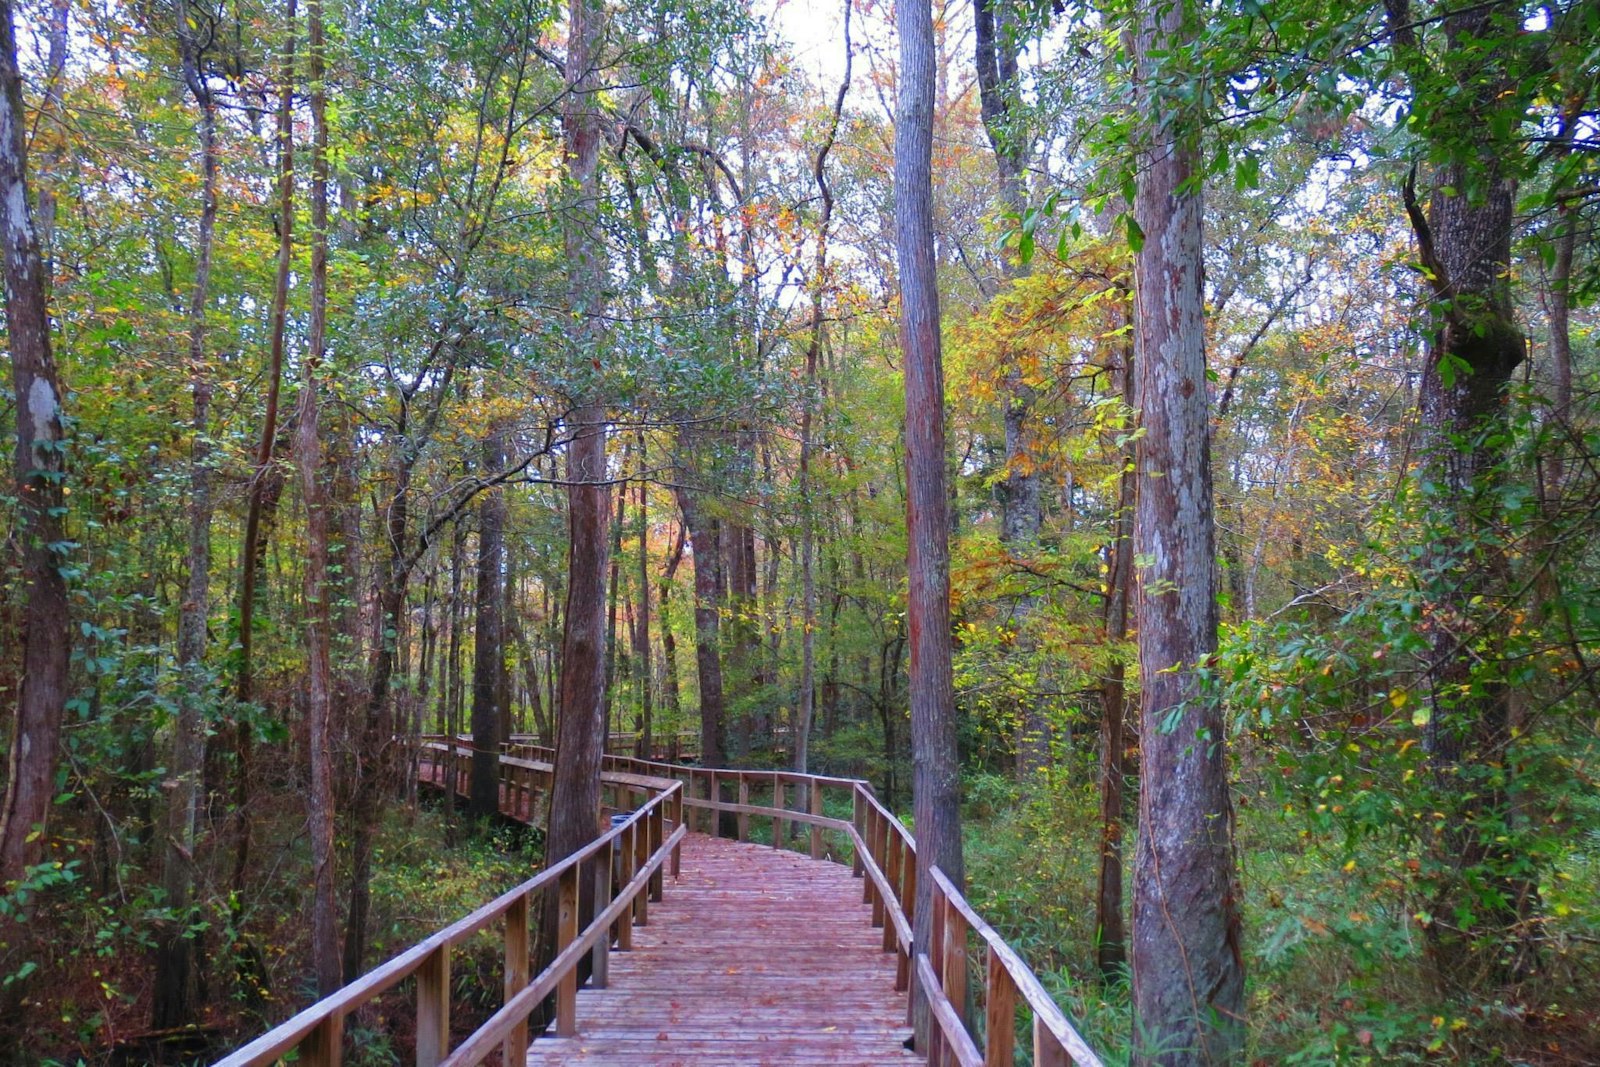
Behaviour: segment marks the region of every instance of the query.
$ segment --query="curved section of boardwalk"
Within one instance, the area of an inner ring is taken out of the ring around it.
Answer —
[[[608,988],[579,992],[580,1035],[572,1038],[542,1038],[533,1044],[528,1064],[593,1064],[725,1067],[760,1065],[865,1065],[919,1063],[921,1058],[905,1050],[905,994],[894,992],[895,956],[882,951],[882,933],[870,927],[871,909],[862,903],[862,884],[844,867],[783,850],[690,834],[682,846],[681,876],[669,880],[662,901],[649,907],[649,925],[633,930],[633,950],[610,955]]]

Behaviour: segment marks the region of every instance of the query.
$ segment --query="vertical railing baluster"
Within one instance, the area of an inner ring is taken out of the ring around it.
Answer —
[[[772,788],[772,807],[780,812],[786,810],[786,788],[778,772],[774,772]],[[773,822],[773,837],[772,844],[774,848],[782,848],[786,845],[788,834],[788,820],[781,816],[775,816]]]
[[[615,843],[611,848],[593,857],[594,913],[598,917],[612,902],[612,854],[615,850]],[[596,942],[591,952],[591,987],[597,989],[604,989],[608,986],[609,957],[612,939],[611,932],[607,931]],[[520,1060],[506,1059],[507,1064],[520,1063]]]
[[[738,775],[738,803],[742,806],[747,806],[749,802],[749,783],[747,775],[741,771]],[[742,810],[737,813],[737,823],[738,841],[743,842],[748,841],[749,823],[749,815]]]
[[[343,1016],[331,1015],[322,1020],[299,1046],[299,1062],[306,1067],[341,1067],[343,1048]]]
[[[1016,985],[993,946],[989,946],[986,953],[987,957],[985,997],[985,1067],[1014,1067],[1015,1045]]]
[[[417,1020],[416,1059],[417,1067],[435,1067],[448,1055],[450,1030],[450,1002],[449,998],[450,946],[444,943],[430,953],[417,971]]]
[[[578,935],[579,921],[578,864],[563,870],[559,878],[557,949],[558,955],[574,943]],[[557,1037],[571,1037],[576,1035],[576,1006],[578,975],[576,966],[569,966],[557,983]]]
[[[1035,1013],[1033,1031],[1034,1067],[1071,1067],[1072,1061],[1066,1050],[1049,1030],[1040,1017]]]
[[[633,821],[634,835],[634,873],[644,870],[649,858],[649,830],[646,819],[638,818]],[[638,926],[648,926],[650,894],[647,887],[636,895],[635,917]]]
[[[684,825],[684,799],[685,789],[681,783],[671,791],[673,811],[674,828]],[[674,845],[671,857],[671,873],[675,879],[679,877],[681,872],[681,855],[682,843],[681,838],[678,843]]]
[[[507,1003],[528,985],[530,962],[529,912],[528,895],[523,894],[514,901],[506,911],[504,938],[504,998]],[[513,1028],[503,1044],[502,1062],[506,1064],[522,1063],[526,1058],[529,1040],[529,1027],[526,1017]]]
[[[633,878],[635,852],[633,840],[637,823],[628,825],[616,840],[616,853],[619,870],[618,875],[619,890],[624,891]],[[617,946],[619,951],[632,951],[632,928],[634,924],[634,907],[631,903],[619,918],[616,928]]]
[[[648,842],[649,856],[653,857],[665,841],[665,803],[657,803],[645,815],[649,825]],[[649,891],[652,902],[661,902],[663,893],[664,867],[658,866],[651,876]]]
[[[903,854],[902,840],[898,834],[891,831],[888,833],[887,866],[885,870],[886,881],[892,893],[897,893],[900,885],[900,871]],[[893,922],[888,920],[887,909],[883,926],[882,947],[884,951],[890,951],[895,947],[896,932]]]
[[[821,816],[823,812],[822,784],[819,780],[813,779],[810,784],[809,812],[812,816]],[[811,858],[815,860],[822,860],[822,826],[813,823],[810,828],[810,850]]]

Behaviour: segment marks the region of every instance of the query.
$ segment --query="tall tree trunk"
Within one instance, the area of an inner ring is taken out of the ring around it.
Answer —
[[[1118,651],[1111,660],[1101,685],[1100,762],[1099,768],[1101,844],[1098,868],[1097,907],[1097,965],[1107,982],[1120,978],[1127,959],[1123,915],[1123,866],[1122,833],[1124,813],[1125,687],[1125,666]],[[1125,432],[1120,454],[1122,462],[1105,603],[1104,636],[1107,645],[1122,645],[1128,634],[1130,592],[1133,578],[1132,542],[1136,488],[1136,447],[1131,433]],[[1131,340],[1121,346],[1120,384],[1123,403],[1131,416],[1136,404],[1134,354]],[[1125,294],[1124,303],[1131,319],[1131,294]]]
[[[677,492],[684,527],[693,552],[695,604],[694,608],[696,660],[700,693],[700,762],[703,767],[720,767],[726,764],[725,732],[726,728],[722,667],[720,657],[720,599],[718,595],[720,555],[715,524],[708,521],[694,491],[681,486]]]
[[[905,373],[906,506],[910,701],[914,815],[918,845],[913,939],[920,955],[932,931],[931,869],[937,865],[958,888],[965,882],[960,826],[960,791],[952,668],[943,375],[932,210],[932,146],[936,74],[931,0],[896,0],[895,9],[900,41],[900,83],[896,109],[894,182],[896,247],[901,293],[900,342]],[[918,1048],[926,1048],[928,1021],[926,995],[919,989],[914,999]]]
[[[497,488],[484,492],[478,506],[478,540],[472,713],[473,750],[468,812],[473,820],[488,821],[499,812],[499,751],[503,709],[500,705],[504,653],[502,618],[504,599],[501,585],[505,507],[503,491]],[[491,478],[503,472],[505,460],[505,437],[503,428],[494,427],[483,445],[482,477]]]
[[[1140,733],[1142,786],[1136,858],[1132,953],[1136,1064],[1237,1063],[1243,1050],[1244,1016],[1241,934],[1221,708],[1214,696],[1201,691],[1200,673],[1216,650],[1218,619],[1203,314],[1198,124],[1155,81],[1153,55],[1183,54],[1195,30],[1193,4],[1141,4],[1136,33],[1136,111],[1146,117],[1134,212],[1145,239],[1136,259],[1135,365],[1142,419],[1133,548],[1141,567],[1136,605],[1141,679]]]
[[[653,682],[652,657],[649,638],[650,600],[649,561],[649,522],[646,484],[642,479],[638,486],[637,506],[639,521],[639,607],[634,645],[641,679],[641,700],[635,751],[640,757],[648,759],[653,749]],[[645,469],[645,438],[641,429],[638,439],[641,469]]]
[[[311,210],[312,236],[311,299],[309,343],[297,425],[296,453],[307,514],[306,567],[307,720],[309,744],[310,786],[307,798],[307,824],[312,856],[312,897],[311,920],[312,961],[319,996],[330,996],[340,985],[340,953],[337,925],[332,709],[333,693],[329,563],[329,502],[321,454],[319,381],[326,339],[328,189],[326,95],[324,80],[324,33],[322,0],[308,0],[309,64],[313,126]]]
[[[193,398],[191,433],[189,508],[186,561],[188,574],[179,621],[177,660],[180,690],[174,732],[162,881],[169,916],[157,936],[153,1029],[187,1026],[198,1016],[198,964],[189,915],[194,876],[199,793],[205,758],[204,714],[207,692],[203,665],[209,616],[210,530],[213,512],[209,415],[213,388],[206,353],[206,315],[217,209],[218,159],[215,101],[203,70],[203,46],[183,8],[177,30],[183,76],[200,109],[198,131],[201,153],[202,183],[195,272],[189,308],[188,366]]]
[[[596,837],[605,728],[602,711],[605,688],[605,594],[609,549],[608,532],[609,490],[606,484],[607,412],[603,398],[589,394],[573,406],[567,461],[569,520],[568,583],[562,646],[561,691],[545,862],[562,860]],[[598,167],[601,135],[598,105],[600,45],[604,37],[605,13],[596,0],[571,0],[565,76],[569,91],[563,113],[565,152],[576,212],[568,216],[564,238],[568,272],[568,303],[578,321],[573,352],[579,361],[597,358],[602,340],[605,282],[604,237],[592,220],[600,194]],[[554,912],[547,913],[544,942],[553,945]]]
[[[621,578],[621,547],[623,530],[626,523],[627,497],[627,480],[623,478],[618,480],[615,510],[613,514],[609,536],[611,540],[606,601],[606,634],[604,668],[606,681],[602,712],[608,743],[610,735],[618,729],[614,711],[618,674],[617,628],[619,593]],[[626,472],[631,451],[631,441],[624,445],[621,467]]]
[[[240,706],[253,700],[253,637],[258,575],[264,553],[261,547],[262,519],[268,490],[276,440],[290,271],[293,251],[294,178],[293,123],[295,20],[296,0],[287,0],[285,41],[283,45],[277,139],[279,154],[279,244],[271,319],[266,401],[254,474],[251,480],[243,545],[240,558],[242,570],[239,598],[238,663],[234,697]],[[237,825],[234,852],[234,894],[231,905],[236,918],[251,841],[249,803],[252,772],[253,729],[248,721],[234,723],[236,760],[235,801]]]
[[[0,814],[0,887],[18,881],[42,858],[67,686],[71,646],[67,585],[61,570],[67,538],[64,512],[66,471],[59,380],[51,349],[46,272],[30,209],[25,115],[11,0],[0,0],[0,240],[3,244],[8,339],[16,417],[14,468],[17,515],[14,537],[20,547],[23,574],[22,673],[11,740],[3,810]]]
[[[1435,102],[1439,145],[1448,158],[1438,171],[1425,216],[1408,179],[1404,196],[1434,295],[1434,323],[1418,398],[1423,432],[1421,474],[1431,522],[1421,578],[1432,607],[1427,673],[1429,716],[1422,733],[1436,795],[1428,803],[1446,816],[1424,871],[1434,894],[1430,911],[1442,919],[1427,925],[1429,953],[1441,986],[1449,992],[1474,983],[1514,981],[1532,966],[1532,941],[1525,919],[1537,902],[1537,891],[1509,834],[1516,763],[1510,757],[1513,692],[1507,655],[1510,566],[1505,547],[1503,488],[1508,457],[1508,389],[1526,351],[1509,284],[1517,182],[1503,166],[1514,146],[1487,138],[1466,143],[1455,131],[1478,128],[1513,82],[1500,36],[1520,24],[1516,6],[1502,2],[1471,7],[1443,18],[1444,60],[1456,83],[1447,98]],[[1452,919],[1463,908],[1477,914],[1464,930]],[[1401,48],[1416,45],[1403,29],[1396,36]]]
[[[681,719],[681,698],[676,651],[676,639],[669,612],[669,606],[674,579],[682,559],[686,536],[686,526],[679,523],[663,576],[659,584],[659,626],[663,659],[664,702],[674,733],[674,746]]]
[[[818,401],[818,366],[824,339],[825,312],[824,303],[827,295],[828,241],[834,201],[826,170],[827,158],[836,140],[844,104],[851,84],[853,61],[850,32],[853,1],[845,0],[843,17],[844,73],[835,97],[829,128],[815,156],[812,173],[821,201],[814,258],[811,318],[805,361],[805,392],[802,401],[799,466],[800,526],[802,598],[802,665],[792,752],[793,769],[803,774],[808,770],[810,737],[815,714],[816,697],[815,634],[817,623],[816,557],[816,520],[813,496],[814,406]]]

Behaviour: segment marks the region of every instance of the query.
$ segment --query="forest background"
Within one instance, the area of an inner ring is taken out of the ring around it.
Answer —
[[[225,1049],[523,876],[551,843],[419,799],[396,734],[558,735],[573,595],[604,606],[596,664],[608,727],[716,765],[791,766],[870,779],[892,809],[911,812],[906,503],[905,405],[892,173],[899,66],[892,11],[872,0],[827,13],[704,0],[598,6],[591,39],[574,41],[566,9],[537,0],[24,1],[10,4],[7,144],[22,147],[49,306],[24,321],[8,264],[8,345],[48,334],[60,414],[1,497],[0,697],[9,708],[0,1024],[15,1062],[142,1062]],[[1177,47],[1142,53],[1128,32],[1159,5],[977,2],[934,6],[933,231],[943,325],[954,678],[970,894],[1100,1048],[1124,1057],[1131,1041],[1121,873],[1141,797],[1136,576],[1153,564],[1130,549],[1141,428],[1132,357],[1148,94],[1193,130],[1197,170],[1177,194],[1204,192],[1204,329],[1220,641],[1190,673],[1226,735],[1250,1057],[1269,1063],[1600,1062],[1599,562],[1594,222],[1600,207],[1600,12],[1593,4],[1221,4],[1191,12]],[[41,621],[71,627],[59,654],[60,743],[31,746],[26,684],[45,677]],[[379,1012],[360,1021],[363,1062],[392,1063],[411,1039]],[[34,385],[0,393],[0,430],[23,437],[37,410]],[[462,1002],[495,1003],[487,956],[454,975]],[[591,109],[586,170],[571,152],[574,101]],[[604,545],[604,565],[571,589],[573,549]]]

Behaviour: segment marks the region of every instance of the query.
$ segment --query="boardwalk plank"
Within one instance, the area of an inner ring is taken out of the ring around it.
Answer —
[[[663,901],[651,909],[649,926],[634,930],[633,951],[611,954],[609,988],[579,993],[577,1037],[541,1038],[530,1048],[528,1067],[568,1063],[705,1067],[779,1065],[846,1067],[917,1063],[922,1059],[905,1049],[904,997],[894,992],[894,958],[884,953],[849,869],[789,852],[691,834],[684,844],[681,877],[668,883]]]

